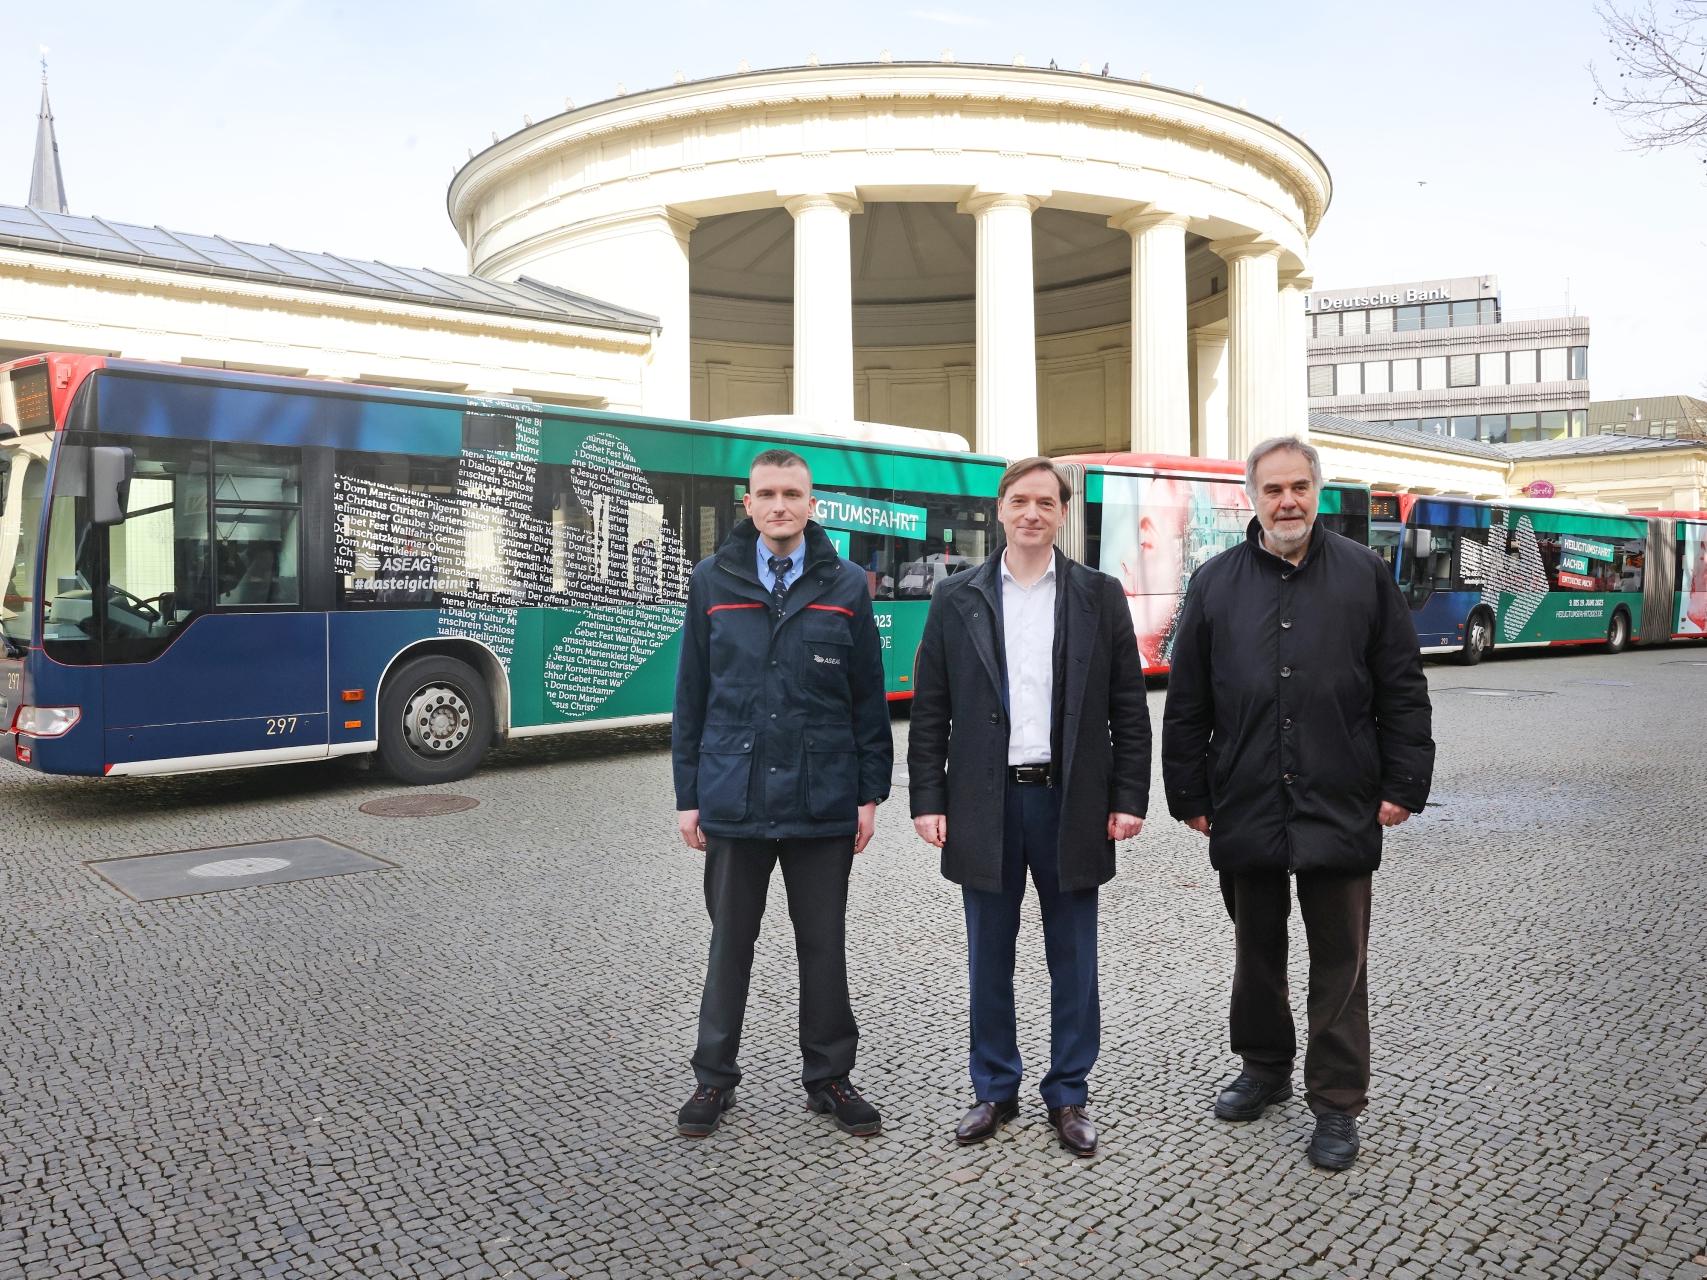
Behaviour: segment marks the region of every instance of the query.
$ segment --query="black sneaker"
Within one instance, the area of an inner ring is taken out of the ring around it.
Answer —
[[[1351,1166],[1359,1154],[1360,1144],[1356,1119],[1348,1114],[1330,1112],[1318,1115],[1313,1136],[1307,1151],[1308,1159],[1318,1167],[1331,1170],[1342,1170]]]
[[[1269,1105],[1291,1099],[1292,1091],[1289,1081],[1272,1082],[1263,1080],[1243,1070],[1218,1096],[1214,1105],[1214,1113],[1220,1119],[1234,1121],[1247,1121],[1259,1118]]]
[[[734,1089],[724,1089],[703,1085],[698,1085],[688,1102],[683,1105],[678,1114],[677,1129],[681,1135],[695,1138],[707,1136],[718,1127],[723,1113],[735,1103]]]
[[[878,1133],[881,1128],[881,1118],[875,1107],[866,1100],[846,1077],[829,1082],[808,1093],[807,1108],[812,1112],[832,1115],[837,1126],[845,1132],[860,1136],[868,1136]]]

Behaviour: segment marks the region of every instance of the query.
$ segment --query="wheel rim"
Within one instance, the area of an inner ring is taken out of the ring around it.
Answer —
[[[1623,616],[1614,618],[1612,629],[1611,641],[1613,645],[1620,645],[1624,642],[1626,624]]]
[[[406,702],[402,719],[405,738],[412,751],[422,759],[441,760],[453,754],[467,742],[472,723],[472,712],[464,692],[452,684],[435,682],[422,686]]]
[[[1472,622],[1470,634],[1471,649],[1478,655],[1485,650],[1487,642],[1487,629],[1485,624],[1479,617]]]

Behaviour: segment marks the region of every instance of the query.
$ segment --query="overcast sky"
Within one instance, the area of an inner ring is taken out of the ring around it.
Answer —
[[[1707,170],[1700,154],[1634,152],[1594,99],[1587,66],[1608,48],[1589,0],[1446,0],[1410,5],[1324,0],[1311,4],[1244,3],[974,4],[940,0],[827,7],[791,4],[605,3],[278,0],[23,4],[0,0],[9,47],[0,52],[0,202],[25,202],[39,95],[38,46],[45,45],[68,198],[72,212],[456,271],[467,262],[445,212],[445,188],[470,149],[576,103],[669,83],[678,69],[695,78],[732,72],[744,57],[754,68],[876,58],[935,59],[947,48],[963,61],[1089,64],[1238,102],[1303,134],[1332,170],[1335,197],[1312,246],[1312,271],[1322,289],[1495,273],[1510,311],[1571,305],[1591,319],[1591,381],[1595,397],[1697,393],[1707,381]]]

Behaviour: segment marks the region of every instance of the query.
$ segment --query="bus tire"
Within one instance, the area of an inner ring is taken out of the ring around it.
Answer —
[[[1485,609],[1478,608],[1472,612],[1466,624],[1465,638],[1458,658],[1462,665],[1475,666],[1492,649],[1494,625],[1492,617]]]
[[[1616,654],[1623,652],[1629,643],[1630,635],[1630,624],[1628,615],[1620,608],[1614,614],[1611,620],[1605,645],[1605,653]]]
[[[406,662],[390,675],[381,691],[378,706],[378,751],[386,770],[407,785],[432,785],[457,781],[470,775],[479,765],[491,742],[494,729],[493,699],[482,676],[469,665],[455,658],[430,654]]]

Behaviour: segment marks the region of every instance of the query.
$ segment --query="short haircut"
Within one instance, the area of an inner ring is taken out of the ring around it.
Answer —
[[[1066,505],[1072,499],[1072,488],[1067,478],[1051,458],[1040,456],[1035,456],[1013,462],[1005,469],[998,483],[997,498],[998,503],[1004,498],[1008,490],[1024,476],[1045,470],[1057,480],[1061,504]]]
[[[1247,494],[1254,502],[1256,498],[1255,471],[1260,461],[1272,453],[1289,450],[1302,456],[1309,464],[1315,489],[1320,490],[1323,486],[1323,476],[1319,452],[1295,434],[1270,438],[1259,443],[1249,453],[1245,466],[1245,487]]]
[[[764,450],[755,456],[750,463],[748,476],[750,484],[753,471],[762,466],[775,467],[785,467],[797,466],[806,471],[810,480],[811,473],[809,465],[801,455],[789,449],[777,447]]]

